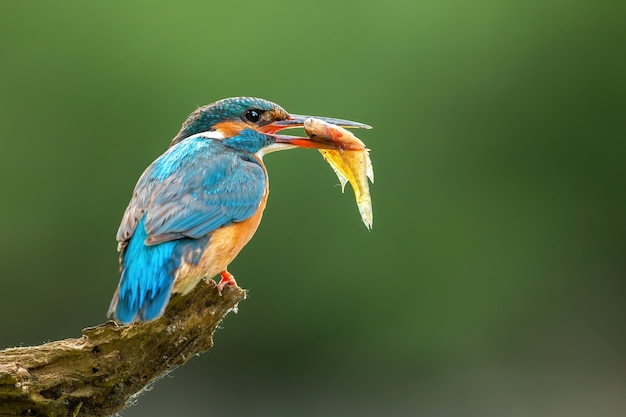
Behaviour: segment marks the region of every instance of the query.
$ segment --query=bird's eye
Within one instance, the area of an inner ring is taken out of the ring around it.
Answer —
[[[260,119],[261,117],[262,111],[254,109],[250,109],[252,110],[247,110],[244,115],[244,118],[249,121],[253,123],[257,123]]]

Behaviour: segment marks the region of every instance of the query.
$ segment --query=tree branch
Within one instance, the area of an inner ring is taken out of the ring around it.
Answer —
[[[201,281],[191,293],[183,297],[177,295],[173,296],[163,317],[153,322],[120,326],[111,321],[94,327],[83,329],[81,338],[56,341],[37,346],[10,348],[0,351],[0,416],[105,416],[121,410],[135,395],[169,369],[185,363],[194,355],[209,350],[213,346],[212,335],[227,313],[237,307],[238,302],[245,298],[245,291],[237,287],[226,287],[223,295],[219,295],[214,282]]]

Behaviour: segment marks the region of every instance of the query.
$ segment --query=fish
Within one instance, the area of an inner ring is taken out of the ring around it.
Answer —
[[[349,182],[353,190],[361,218],[366,227],[371,231],[373,224],[373,217],[372,204],[368,180],[374,184],[374,175],[373,166],[369,154],[369,150],[362,141],[349,131],[339,126],[330,124],[315,118],[309,118],[304,121],[304,131],[310,139],[323,142],[331,142],[338,145],[339,150],[325,149],[319,149],[319,151],[335,172],[342,186],[342,192],[345,192],[345,185]]]

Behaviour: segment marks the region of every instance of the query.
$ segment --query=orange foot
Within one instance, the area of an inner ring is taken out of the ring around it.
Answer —
[[[221,279],[219,283],[218,282],[217,288],[221,296],[223,290],[226,285],[234,286],[238,286],[237,285],[236,281],[233,275],[231,274],[226,270],[225,270],[221,272],[220,271]]]

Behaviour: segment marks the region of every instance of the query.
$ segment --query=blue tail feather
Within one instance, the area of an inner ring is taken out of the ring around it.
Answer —
[[[138,224],[122,256],[122,271],[118,295],[117,305],[114,312],[116,319],[125,324],[129,323],[138,318],[141,322],[155,319],[161,316],[170,298],[177,271],[183,259],[187,262],[195,265],[201,260],[201,255],[208,243],[208,237],[197,239],[185,238],[148,246],[144,243],[147,237],[143,218]]]

